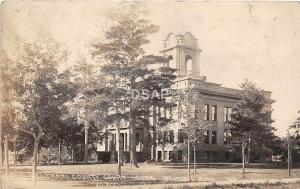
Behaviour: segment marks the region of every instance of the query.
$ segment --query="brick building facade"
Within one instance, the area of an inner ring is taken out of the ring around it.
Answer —
[[[232,109],[240,100],[240,90],[223,87],[220,84],[208,82],[205,76],[200,76],[200,62],[199,64],[201,50],[199,49],[197,40],[190,32],[183,34],[176,34],[170,33],[163,42],[163,49],[161,52],[163,56],[168,57],[169,62],[165,65],[177,69],[177,78],[173,88],[196,88],[200,90],[203,97],[205,112],[205,119],[211,126],[207,128],[203,142],[196,146],[197,162],[230,162],[235,158],[233,153],[226,150],[227,142],[226,138],[228,135],[226,123],[230,120],[230,116]],[[153,141],[153,131],[141,127],[136,129],[137,154],[140,161],[150,160],[155,161],[161,161],[162,155],[162,148]],[[182,135],[181,128],[177,125],[173,125],[170,131],[172,134],[169,143],[164,147],[165,161],[187,161],[187,145]],[[98,145],[98,150],[101,160],[101,154],[115,152],[118,148],[116,131],[112,125],[107,128],[111,131],[111,134],[103,143]],[[121,130],[121,136],[123,140],[123,145],[124,155],[128,157],[129,143],[129,128],[125,126]],[[157,107],[152,107],[152,112],[164,111],[166,116],[170,116],[174,119],[178,119],[180,115],[180,111],[177,107],[171,110],[161,110]],[[272,102],[271,97],[271,92],[264,91],[266,102],[265,110],[270,111]],[[155,122],[155,114],[152,113],[148,119],[152,126]]]

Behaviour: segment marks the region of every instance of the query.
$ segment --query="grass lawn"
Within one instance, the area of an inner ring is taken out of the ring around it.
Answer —
[[[90,164],[88,165],[63,165],[59,166],[55,165],[49,166],[38,166],[38,171],[41,173],[48,173],[71,174],[101,175],[113,175],[117,173],[117,164]],[[141,163],[138,168],[132,168],[127,164],[122,167],[122,174],[127,175],[137,175],[150,176],[161,177],[165,176],[182,177],[186,177],[188,172],[186,165],[167,165],[169,164],[163,166],[159,164],[145,164]],[[210,177],[218,180],[230,177],[235,178],[241,178],[241,169],[237,167],[233,168],[221,167],[211,167],[207,166],[197,167],[197,172],[196,176]],[[287,173],[287,169],[270,169],[250,168],[246,168],[246,177],[250,179],[269,178],[279,178],[288,177]],[[32,167],[28,166],[17,166],[15,169],[16,172],[30,172]],[[300,169],[292,169],[292,176],[300,177]],[[193,166],[191,166],[191,175],[193,175]]]
[[[38,179],[40,184],[49,183],[48,186],[58,184],[64,184],[63,189],[66,185],[70,186],[83,187],[91,187],[102,186],[108,180],[93,180],[75,179],[79,177],[83,179],[83,175],[101,175],[102,177],[113,177],[117,172],[117,164],[90,164],[88,165],[63,165],[59,166],[55,165],[51,166],[38,166],[38,171],[39,175]],[[197,174],[193,175],[193,166],[191,166],[191,176],[193,181],[199,181],[197,183],[222,181],[229,183],[242,181],[240,180],[274,179],[289,178],[286,169],[270,169],[250,168],[246,168],[246,178],[243,179],[241,173],[241,169],[237,167],[233,168],[229,166],[217,167],[211,167],[208,165],[197,167]],[[163,166],[159,164],[145,164],[141,163],[138,168],[131,168],[129,164],[122,167],[122,174],[129,178],[129,175],[140,176],[146,179],[138,182],[134,182],[130,184],[151,184],[147,179],[152,178],[160,182],[153,182],[156,183],[165,183],[169,184],[180,183],[184,183],[188,173],[186,165],[180,164],[169,164]],[[10,175],[6,177],[6,182],[17,185],[19,186],[15,188],[26,188],[23,183],[29,182],[30,178],[31,168],[30,166],[17,166],[16,168],[12,167]],[[59,181],[64,179],[59,179],[55,177],[48,178],[44,175],[63,175],[65,174],[69,174],[69,178],[76,178],[65,181]],[[300,178],[300,169],[292,169],[292,178]],[[127,179],[120,183],[117,179],[109,180],[111,185],[123,183],[129,184]],[[16,182],[15,178],[19,178]]]

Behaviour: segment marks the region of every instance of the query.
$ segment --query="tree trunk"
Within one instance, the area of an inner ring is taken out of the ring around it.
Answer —
[[[2,129],[1,120],[0,122],[0,171],[2,169],[3,161],[3,151],[2,148],[3,150],[2,145]],[[1,110],[0,108],[0,112],[1,114]]]
[[[137,167],[136,150],[136,138],[135,125],[133,121],[131,119],[130,126],[130,134],[129,132],[130,138],[130,162],[131,168],[132,166]]]
[[[259,151],[259,162],[262,163],[262,154],[260,148]]]
[[[164,151],[164,145],[162,145],[162,158],[161,156],[162,165],[164,165],[165,154]]]
[[[4,144],[5,158],[5,173],[8,174],[9,172],[9,157],[8,144],[8,140],[5,136]]]
[[[293,165],[292,156],[293,158],[292,154],[292,150],[290,148],[290,158],[289,156],[290,160],[290,175],[291,177],[291,173]]]
[[[117,127],[117,131],[118,151],[117,149],[118,157],[118,175],[121,175],[121,167],[123,162],[122,159],[123,154],[122,151],[123,153],[122,144],[122,140],[121,136],[119,123],[116,124],[118,124]]]
[[[86,123],[85,128],[85,139],[84,154],[84,164],[88,164],[88,130],[89,128]]]
[[[246,144],[242,143],[242,175],[244,179],[245,177],[245,145]]]
[[[153,152],[152,161],[157,161],[157,156],[156,152],[157,148],[156,131],[156,106],[153,105],[152,107],[153,111],[153,137],[152,142],[153,140],[152,150]]]
[[[194,174],[196,174],[196,145],[194,143]]]
[[[288,144],[288,176],[291,176],[291,157],[290,148],[290,144]]]
[[[188,144],[187,142],[188,148],[187,152],[188,156],[187,163],[188,165],[188,180],[190,181],[191,180],[190,177],[190,144],[189,135],[187,140]]]
[[[14,166],[18,165],[17,164],[17,159],[16,146],[16,139],[14,139],[13,146],[14,160]]]
[[[58,165],[61,165],[61,139],[59,139],[58,150]]]
[[[72,144],[71,151],[71,160],[74,165],[75,161],[73,160],[75,160],[74,155],[74,146]]]
[[[37,161],[38,157],[39,143],[42,136],[42,134],[39,134],[38,136],[34,138],[34,146],[33,150],[32,165],[32,175],[34,179],[36,177],[37,169]]]
[[[37,165],[41,164],[40,163],[39,149],[38,148],[37,155]],[[50,161],[49,159],[49,165],[50,163],[51,159]],[[50,160],[50,157],[49,158]]]
[[[251,136],[249,136],[249,142],[248,149],[247,162],[249,165],[250,161],[251,151],[250,147],[251,141]]]

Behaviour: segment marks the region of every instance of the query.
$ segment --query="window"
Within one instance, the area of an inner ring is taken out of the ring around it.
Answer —
[[[156,113],[156,116],[160,117],[161,116],[160,107],[156,106],[155,105],[156,111],[155,109]]]
[[[160,144],[162,140],[163,135],[164,134],[160,132],[158,133],[157,134],[156,139],[157,137],[157,142]]]
[[[124,140],[125,137],[124,136],[125,134],[124,133],[120,133],[120,136],[121,140],[120,138],[121,141],[119,145],[120,145],[123,150],[126,150],[124,149],[125,145]]]
[[[169,158],[169,153],[166,151],[164,151],[164,152],[163,156],[164,155],[163,159],[166,160],[170,159]]]
[[[210,159],[209,158],[209,151],[205,151],[203,155],[203,159],[206,160]]]
[[[169,160],[174,160],[175,158],[174,159],[175,156],[173,151],[169,151]]]
[[[136,144],[137,146],[140,145],[140,137],[139,133],[136,133]]]
[[[214,105],[212,107],[212,119],[210,120],[214,121],[217,121],[217,107],[218,106]]]
[[[228,144],[229,142],[229,138],[231,137],[231,133],[230,130],[225,130],[224,133],[224,144]]]
[[[158,156],[157,157],[158,161],[161,161],[162,153],[162,151],[158,151]]]
[[[192,58],[190,55],[187,55],[185,59],[186,67],[187,75],[191,75],[192,73],[192,67],[193,63]]]
[[[231,120],[232,108],[230,107],[225,107],[224,110],[224,122],[229,122]]]
[[[180,162],[183,158],[182,159],[183,155],[183,153],[180,149],[178,152],[178,159]]]
[[[204,138],[204,142],[205,144],[209,144],[209,131],[208,130],[203,134],[205,135]]]
[[[116,134],[112,134],[112,144],[113,142],[112,147],[112,151],[115,151],[116,149]]]
[[[171,112],[172,111],[168,108],[165,109],[166,114],[166,118],[169,119],[170,119],[171,115],[170,111]]]
[[[228,136],[227,131],[224,131],[224,144],[228,144]]]
[[[174,132],[175,131],[171,130],[169,131],[168,132],[168,142],[170,143],[174,143]]]
[[[215,151],[211,151],[210,156],[210,161],[215,162],[217,158],[217,152]]]
[[[168,142],[168,131],[163,131],[162,136],[163,134],[162,138],[162,142]]]
[[[149,120],[149,124],[153,126],[154,124],[154,116],[150,116]]]
[[[124,135],[124,151],[127,151],[128,149],[127,143],[128,141],[128,137],[126,132]]]
[[[178,142],[180,143],[184,143],[184,133],[183,129],[179,129],[178,132]]]
[[[212,144],[216,144],[217,142],[217,131],[212,131]]]
[[[161,134],[163,135],[162,137],[159,133],[158,138],[159,136],[159,142],[162,142],[160,140],[161,140],[163,136],[163,140],[170,143],[174,143],[174,131],[172,130],[168,130],[170,131],[165,131]]]
[[[205,104],[205,108],[204,112],[205,110],[205,114],[204,117],[205,115],[204,120],[209,121],[209,105]]]
[[[176,63],[173,59],[173,57],[171,54],[168,58],[169,62],[168,63],[168,67],[171,68],[176,69]]]

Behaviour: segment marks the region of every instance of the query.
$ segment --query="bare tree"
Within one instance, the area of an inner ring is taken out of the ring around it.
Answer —
[[[181,118],[179,121],[181,125],[182,125],[187,137],[188,155],[188,177],[190,180],[190,145],[192,144],[193,145],[194,153],[194,172],[196,175],[196,147],[197,143],[200,143],[203,139],[204,134],[205,130],[210,124],[205,121],[204,118],[204,107],[203,98],[199,90],[191,88],[186,88],[188,89],[178,89],[175,97],[182,108],[181,109]]]

